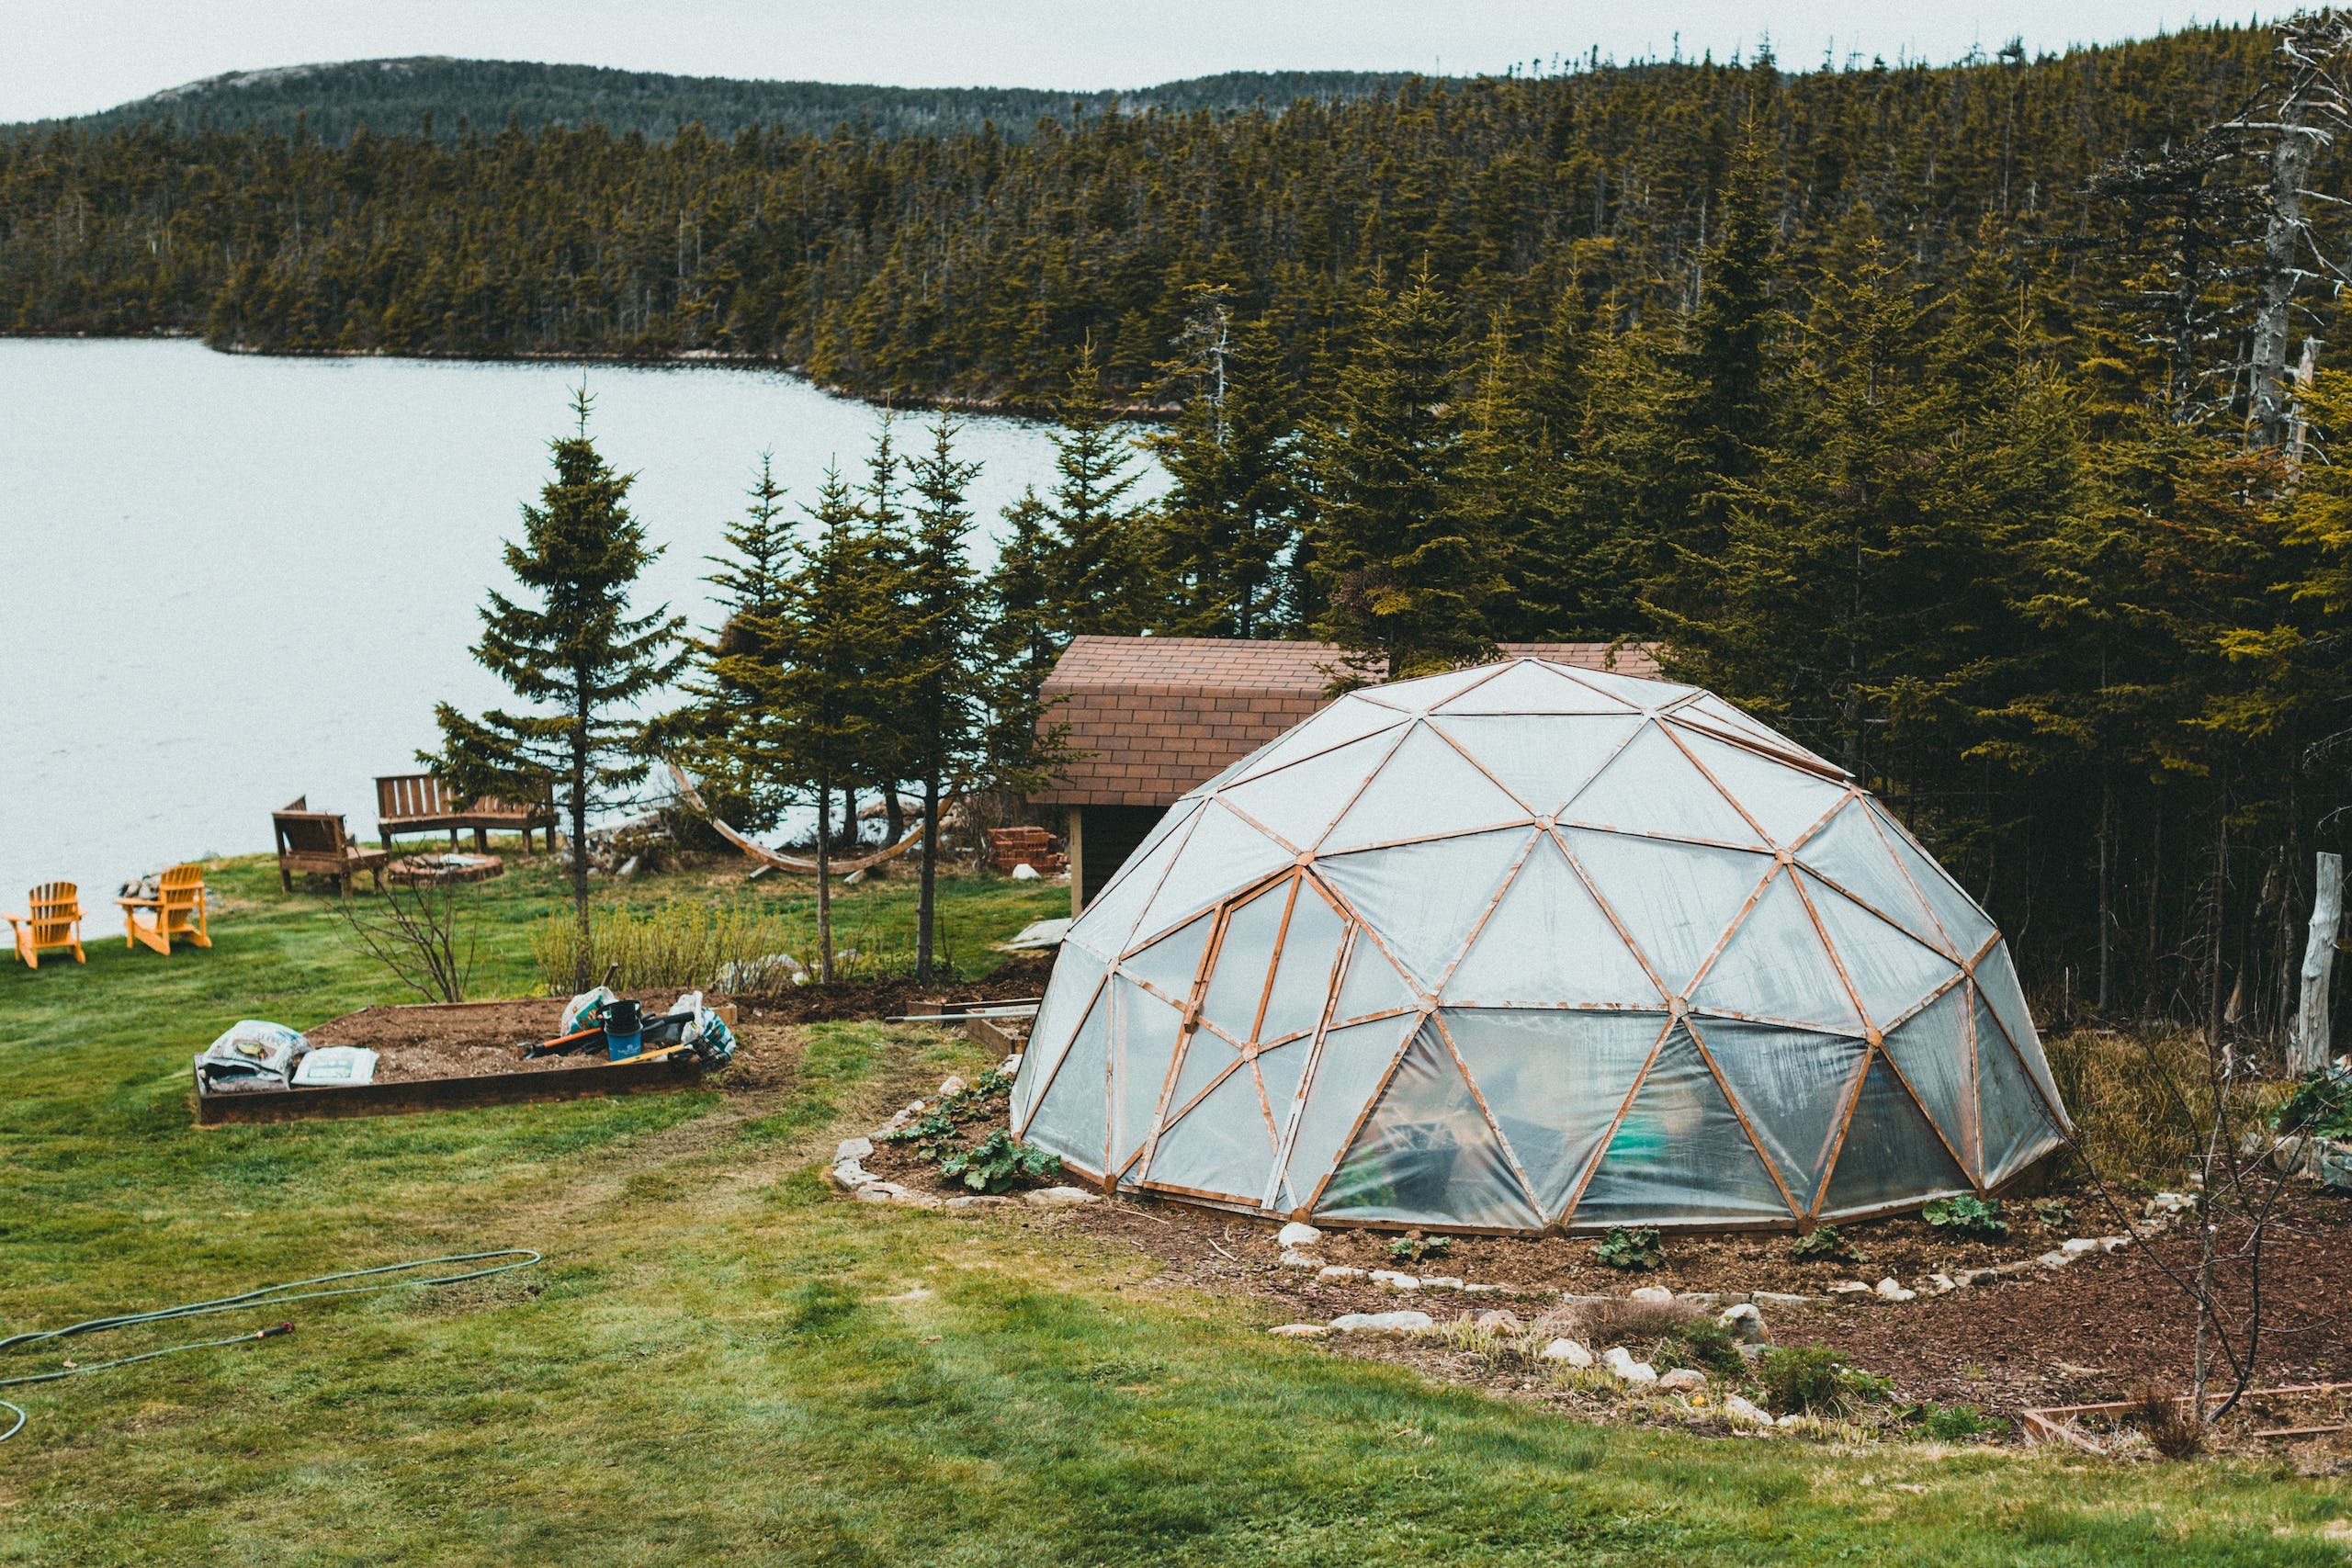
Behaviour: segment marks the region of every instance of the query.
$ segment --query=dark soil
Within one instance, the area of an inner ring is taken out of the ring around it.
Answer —
[[[1016,953],[982,980],[936,981],[923,986],[908,979],[811,984],[738,998],[745,1018],[791,1023],[873,1020],[906,1016],[922,1005],[954,1002],[1035,999],[1042,996],[1052,969],[1052,953]]]
[[[513,1073],[559,1072],[609,1061],[603,1049],[526,1060],[518,1046],[552,1036],[560,1022],[562,998],[515,1000],[453,1008],[376,1006],[333,1020],[306,1032],[311,1044],[364,1046],[377,1051],[376,1082],[401,1082]],[[784,1027],[745,1021],[738,1023],[736,1058],[714,1084],[729,1091],[748,1091],[769,1082],[796,1052]],[[660,991],[634,994],[650,1018],[667,1011],[680,992]]]

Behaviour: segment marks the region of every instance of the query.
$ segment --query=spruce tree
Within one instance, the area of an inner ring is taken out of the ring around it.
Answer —
[[[1106,402],[1089,345],[1073,370],[1057,411],[1058,428],[1054,436],[1057,478],[1045,507],[1054,531],[1046,563],[1048,600],[1055,631],[1063,638],[1084,634],[1134,635],[1149,623],[1152,599],[1143,527],[1137,511],[1126,499],[1142,477]]]
[[[916,496],[900,636],[893,639],[900,666],[891,673],[903,696],[905,768],[922,791],[922,837],[917,914],[917,980],[931,980],[934,960],[935,893],[944,789],[973,772],[985,727],[987,678],[980,667],[983,622],[975,576],[966,556],[966,539],[973,520],[965,495],[980,465],[957,459],[953,449],[954,425],[943,418],[934,427],[933,446],[910,465],[909,481]]]
[[[1159,509],[1156,540],[1159,581],[1164,600],[1154,628],[1169,635],[1251,638],[1279,625],[1284,559],[1295,538],[1292,446],[1295,428],[1279,342],[1262,322],[1253,322],[1215,344],[1216,364],[1194,377],[1191,394],[1172,429],[1149,439],[1173,485]]]
[[[472,719],[445,702],[435,706],[443,750],[419,757],[462,798],[502,793],[525,799],[552,774],[570,835],[571,880],[577,928],[575,990],[587,987],[591,944],[586,833],[591,817],[642,783],[648,771],[646,728],[629,710],[673,681],[691,654],[683,642],[684,618],[667,616],[665,605],[641,616],[629,614],[628,591],[659,553],[626,504],[633,476],[614,473],[587,433],[593,400],[583,386],[573,394],[576,432],[551,443],[555,471],[537,504],[523,506],[524,538],[505,544],[506,567],[537,604],[518,603],[493,590],[481,612],[483,634],[472,653],[529,707],[518,713],[494,708]]]
[[[698,789],[716,815],[755,829],[774,824],[772,806],[721,767],[714,739],[725,734],[757,699],[763,679],[775,658],[769,634],[788,593],[795,556],[792,525],[784,517],[786,492],[773,475],[772,453],[763,452],[743,514],[722,530],[728,554],[707,558],[716,569],[704,579],[714,586],[719,623],[711,638],[695,642],[693,650],[700,673],[688,686],[692,701],[655,721],[650,730],[656,748],[665,755],[694,755],[706,765]]]
[[[1476,520],[1464,505],[1462,416],[1455,395],[1455,313],[1424,268],[1408,288],[1378,302],[1367,327],[1367,342],[1339,387],[1335,416],[1318,432],[1314,461],[1318,493],[1312,530],[1315,566],[1328,597],[1317,633],[1350,650],[1347,665],[1356,677],[1402,678],[1474,661],[1492,648],[1486,611],[1498,586],[1491,540],[1476,533]]]

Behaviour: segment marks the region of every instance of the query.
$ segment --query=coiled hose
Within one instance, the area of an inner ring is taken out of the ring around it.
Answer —
[[[0,1337],[0,1353],[40,1342],[153,1323],[249,1309],[266,1309],[301,1301],[364,1294],[411,1285],[428,1287],[444,1286],[521,1269],[544,1260],[540,1253],[521,1247],[468,1254],[448,1255],[335,1273],[258,1288],[243,1293],[152,1311],[96,1318],[63,1327]],[[117,1368],[187,1350],[225,1346],[291,1332],[293,1325],[288,1321],[255,1331],[217,1339],[176,1345],[99,1363],[0,1380],[0,1388],[37,1384]],[[404,1278],[333,1289],[305,1289],[341,1281],[408,1272],[447,1264],[481,1262],[494,1258],[514,1260],[453,1274],[419,1279]],[[23,1429],[28,1418],[23,1407],[0,1399],[0,1408],[14,1413],[16,1420],[0,1437],[4,1442]]]

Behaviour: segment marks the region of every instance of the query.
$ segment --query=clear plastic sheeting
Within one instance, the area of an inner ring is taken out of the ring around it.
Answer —
[[[1971,1181],[1939,1139],[1926,1115],[1882,1058],[1873,1057],[1860,1089],[1820,1207],[1821,1218],[1831,1219],[1973,1190]]]
[[[1524,829],[1400,846],[1317,860],[1317,869],[1367,925],[1379,931],[1387,951],[1432,989],[1464,949],[1474,926],[1498,893],[1503,875],[1527,846],[1532,834]]]
[[[1337,1171],[1315,1213],[1334,1218],[1526,1229],[1543,1224],[1436,1029],[1425,1026],[1393,1073],[1388,1087]]]
[[[1576,829],[1564,834],[1570,851],[1582,864],[1595,886],[1671,994],[1684,994],[1702,964],[1730,928],[1774,863],[1764,854]]]
[[[1723,952],[1708,968],[1690,998],[1694,1006],[1860,1035],[1865,1027],[1790,874],[1775,874],[1741,920]]]
[[[1820,883],[1804,876],[1804,887],[1872,1024],[1883,1029],[1914,1011],[1923,1001],[1959,976],[1958,966],[1949,958]]]
[[[1370,784],[1358,795],[1318,846],[1321,852],[1334,853],[1377,844],[1480,830],[1527,818],[1531,814],[1430,727],[1417,725]]]
[[[1792,1213],[1687,1031],[1678,1026],[1664,1042],[1567,1220],[1579,1228],[1636,1224],[1707,1224],[1793,1218]]]
[[[1416,1014],[1329,1030],[1317,1053],[1287,1161],[1277,1208],[1291,1213],[1306,1205],[1327,1176],[1420,1019]]]
[[[1459,1005],[1662,1005],[1665,999],[1558,847],[1548,836],[1539,840],[1446,984],[1447,1001]]]
[[[1702,1015],[1690,1021],[1740,1111],[1799,1208],[1809,1211],[1819,1188],[1846,1106],[1850,1103],[1868,1047],[1862,1040]]]
[[[1663,1013],[1569,1011],[1557,1010],[1446,1010],[1439,1017],[1535,1193],[1539,1209],[1547,1220],[1558,1218],[1652,1053],[1668,1021]]]
[[[1571,798],[1645,726],[1641,716],[1629,714],[1587,716],[1464,716],[1447,713],[1432,716],[1431,724],[1472,754],[1533,815],[1556,817]]]
[[[1764,848],[1753,827],[1656,723],[1647,725],[1570,801],[1561,815],[1563,820],[1626,832],[1708,840],[1749,848]]]
[[[1109,1158],[1117,1179],[1290,1213],[1432,1226],[1784,1224],[1996,1185],[2055,1146],[2064,1116],[2008,955],[1989,919],[1873,800],[1786,738],[1694,688],[1521,660],[1345,696],[1181,802],[1069,931],[1013,1090],[1014,1126],[1091,1176]]]

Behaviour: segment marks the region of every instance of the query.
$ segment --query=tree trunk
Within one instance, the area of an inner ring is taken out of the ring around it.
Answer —
[[[2326,1068],[2332,1055],[2332,1022],[2330,1008],[2330,985],[2343,904],[2344,867],[2341,855],[2324,852],[2317,855],[2314,898],[2301,967],[2300,1004],[2291,1038],[2289,1068],[2299,1075]]]
[[[572,838],[571,878],[576,921],[576,934],[573,989],[575,995],[588,989],[594,963],[586,836],[588,755],[585,711],[577,715],[571,739],[571,766],[569,815]]]
[[[2305,237],[2301,198],[2315,137],[2303,124],[2304,95],[2311,86],[2311,72],[2300,72],[2279,108],[2269,186],[2269,210],[2256,288],[2256,305],[2250,360],[2248,441],[2257,447],[2284,446],[2289,434],[2292,406],[2287,367],[2292,296],[2301,272],[2298,251]]]
[[[2111,965],[2111,934],[2114,923],[2111,897],[2111,828],[2113,795],[2111,784],[2103,761],[2100,820],[2098,840],[2098,965],[2096,997],[2097,1012],[2103,1021],[2109,1010]]]
[[[832,796],[829,781],[820,781],[818,794],[820,818],[817,839],[817,931],[820,953],[819,977],[821,982],[830,983],[834,979],[834,958],[831,915],[830,872],[831,856],[830,806]]]
[[[940,836],[939,813],[939,779],[935,771],[923,778],[922,828],[917,915],[916,981],[928,984],[933,974],[935,886]]]
[[[904,811],[897,784],[891,783],[883,786],[888,843],[896,844],[903,838],[905,831]]]

